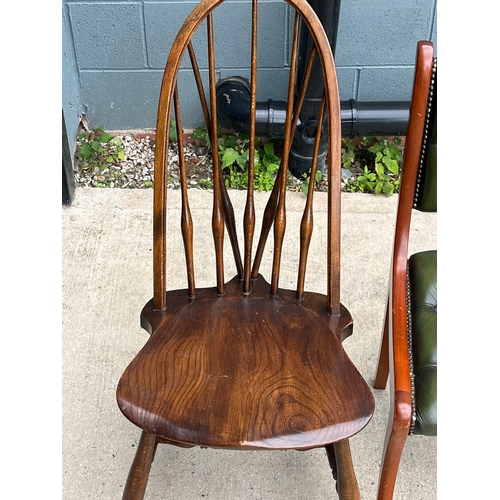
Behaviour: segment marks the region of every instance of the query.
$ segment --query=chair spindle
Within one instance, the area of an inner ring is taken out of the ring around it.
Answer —
[[[324,113],[325,105],[325,95],[323,94],[319,112],[318,123],[313,153],[313,159],[311,169],[306,202],[300,228],[300,246],[299,269],[297,284],[297,291],[296,296],[298,300],[303,300],[304,296],[304,286],[306,269],[308,252],[313,229],[313,200],[317,167],[319,147],[323,128]]]
[[[209,67],[210,93],[210,104],[211,118],[210,137],[212,145],[213,178],[214,186],[212,225],[214,239],[216,260],[217,293],[221,295],[224,294],[224,273],[223,252],[224,230],[224,218],[222,210],[221,195],[221,179],[218,152],[217,112],[216,101],[216,85],[215,64],[213,24],[212,13],[207,14],[207,29],[208,45]]]
[[[188,293],[191,298],[195,298],[194,258],[193,251],[193,224],[189,206],[187,185],[186,170],[182,135],[183,133],[182,128],[181,113],[178,89],[177,83],[174,88],[174,106],[178,144],[179,169],[181,188],[181,230],[184,243],[186,260],[188,287]]]
[[[327,225],[328,229],[327,246],[327,305],[329,314],[333,316],[340,316],[340,218],[341,210],[340,181],[341,169],[340,165],[341,153],[341,143],[340,134],[335,135],[333,143],[329,144],[329,148],[327,157],[328,179],[328,220]],[[340,115],[340,109],[337,113],[329,113],[328,118],[329,122],[328,126],[334,128],[334,130],[340,130],[341,125],[339,117]],[[335,86],[326,87],[326,92],[330,93],[333,88],[337,95],[333,97],[338,104],[338,87],[335,81]]]
[[[244,214],[244,274],[243,293],[248,294],[250,291],[250,279],[252,252],[252,247],[255,224],[254,185],[255,143],[256,113],[256,97],[257,75],[257,45],[258,13],[257,0],[252,0],[252,31],[251,54],[251,80],[250,84],[251,88],[250,109],[250,140],[248,166],[248,175],[247,196]]]
[[[281,161],[274,185],[270,196],[265,208],[260,236],[252,270],[252,279],[256,279],[258,274],[267,238],[275,217],[280,189],[280,182],[282,174],[282,169],[285,168],[283,160]],[[310,53],[306,70],[299,94],[295,106],[293,117],[293,124],[296,126],[301,108],[304,100],[307,87],[311,74],[316,52],[316,46],[314,45]],[[295,128],[292,127],[290,132],[292,136]],[[292,141],[292,137],[290,137],[290,146]]]
[[[280,178],[279,195],[278,204],[274,221],[274,249],[272,273],[271,286],[271,295],[276,295],[278,291],[279,274],[281,261],[282,248],[286,225],[286,204],[285,200],[286,188],[286,179],[288,168],[288,164],[291,141],[291,133],[293,125],[292,107],[293,107],[298,55],[298,40],[299,22],[300,18],[298,12],[295,13],[294,30],[290,68],[286,117],[284,147],[283,157],[282,159],[283,167]]]
[[[236,267],[239,278],[243,278],[243,266],[237,237],[234,210],[231,202],[223,179],[222,170],[218,169],[220,178],[221,200],[224,218],[233,252]],[[195,79],[206,126],[209,132],[211,128],[211,120],[204,89],[202,79],[200,74],[195,52],[191,40],[188,45],[188,50]],[[212,148],[217,146],[212,145]]]

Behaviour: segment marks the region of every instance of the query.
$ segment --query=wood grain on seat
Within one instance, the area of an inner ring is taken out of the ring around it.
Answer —
[[[129,419],[144,430],[176,442],[215,447],[241,448],[300,449],[323,445],[352,436],[365,426],[371,417],[372,405],[371,392],[341,346],[342,337],[349,332],[352,319],[344,307],[340,318],[325,314],[324,296],[309,293],[303,302],[297,301],[293,292],[281,290],[275,298],[269,295],[269,286],[260,275],[250,296],[243,294],[241,284],[237,277],[227,284],[225,296],[218,296],[215,288],[198,290],[197,297],[191,300],[184,290],[169,292],[169,309],[155,312],[149,302],[141,317],[151,325],[151,338],[123,374],[118,389],[120,408]]]

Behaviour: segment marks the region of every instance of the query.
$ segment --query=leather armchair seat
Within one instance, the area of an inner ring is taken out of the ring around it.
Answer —
[[[411,310],[411,334],[410,353],[413,364],[414,390],[413,433],[430,436],[437,436],[437,250],[432,250],[412,255],[409,260],[409,275]]]

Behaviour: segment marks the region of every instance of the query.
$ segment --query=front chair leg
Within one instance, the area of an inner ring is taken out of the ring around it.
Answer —
[[[344,440],[325,446],[333,475],[337,482],[336,487],[340,500],[361,500],[359,488],[352,461],[350,446],[348,440]]]
[[[146,432],[142,431],[141,436],[134,460],[129,473],[122,498],[122,500],[142,500],[145,494],[150,470],[154,457],[158,441],[157,436]]]

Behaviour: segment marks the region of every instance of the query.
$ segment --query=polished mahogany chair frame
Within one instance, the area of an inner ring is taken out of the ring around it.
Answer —
[[[378,500],[392,500],[400,461],[407,437],[414,432],[415,421],[420,417],[415,393],[416,373],[418,369],[414,361],[414,344],[412,347],[412,323],[413,327],[413,345],[416,341],[417,332],[422,338],[418,341],[425,343],[430,354],[425,368],[431,371],[423,383],[429,385],[421,390],[430,392],[426,402],[430,409],[432,424],[428,425],[428,432],[423,431],[418,433],[432,435],[436,432],[435,407],[437,362],[435,358],[436,326],[437,317],[436,270],[435,266],[437,251],[433,250],[416,254],[425,259],[426,272],[432,276],[429,289],[425,289],[424,308],[426,327],[420,332],[415,331],[415,304],[411,303],[414,278],[411,261],[416,255],[409,256],[409,240],[411,219],[413,210],[433,212],[437,211],[436,198],[437,147],[436,122],[436,91],[437,63],[432,42],[419,41],[417,48],[414,83],[406,141],[398,206],[388,299],[378,366],[374,387],[378,389],[384,389],[390,374],[391,413],[388,423],[379,482]],[[422,202],[424,196],[430,201]]]
[[[251,99],[248,186],[243,220],[244,252],[240,255],[233,207],[222,177],[217,148],[212,147],[213,177],[213,206],[211,219],[216,263],[214,288],[196,288],[193,245],[195,232],[189,205],[184,153],[179,147],[179,162],[182,207],[180,224],[184,241],[187,272],[187,289],[167,291],[167,175],[170,113],[173,106],[179,140],[183,136],[177,78],[183,55],[188,52],[212,145],[218,145],[213,11],[224,0],[203,0],[190,14],[175,39],[165,69],[159,101],[155,154],[153,245],[154,296],[141,313],[141,323],[151,337],[123,373],[117,388],[117,400],[122,413],[142,430],[139,446],[128,477],[123,498],[130,500],[144,498],[150,468],[158,442],[185,447],[199,446],[216,448],[269,450],[325,448],[342,499],[359,499],[359,491],[352,463],[348,439],[365,427],[373,415],[374,401],[371,391],[343,349],[342,341],[352,333],[352,317],[340,301],[340,181],[341,137],[340,104],[335,66],[329,43],[321,23],[306,0],[286,0],[295,10],[283,154],[278,174],[262,219],[261,235],[252,261],[253,238],[256,221],[254,198],[254,167],[257,66],[258,1],[253,0],[251,6]],[[328,219],[326,255],[327,290],[325,295],[304,291],[308,249],[313,229],[314,182],[310,183],[300,229],[300,250],[296,290],[286,290],[279,287],[280,266],[286,222],[286,181],[291,143],[315,57],[322,64],[325,86],[318,122],[314,159],[311,166],[311,179],[315,178],[320,138],[323,133],[328,137]],[[208,43],[209,97],[207,101],[191,38],[202,22],[206,22]],[[302,85],[295,97],[300,23],[308,29],[314,42]],[[270,283],[258,272],[268,234],[274,226],[273,257]],[[232,247],[237,276],[225,283],[223,251],[226,230]]]

